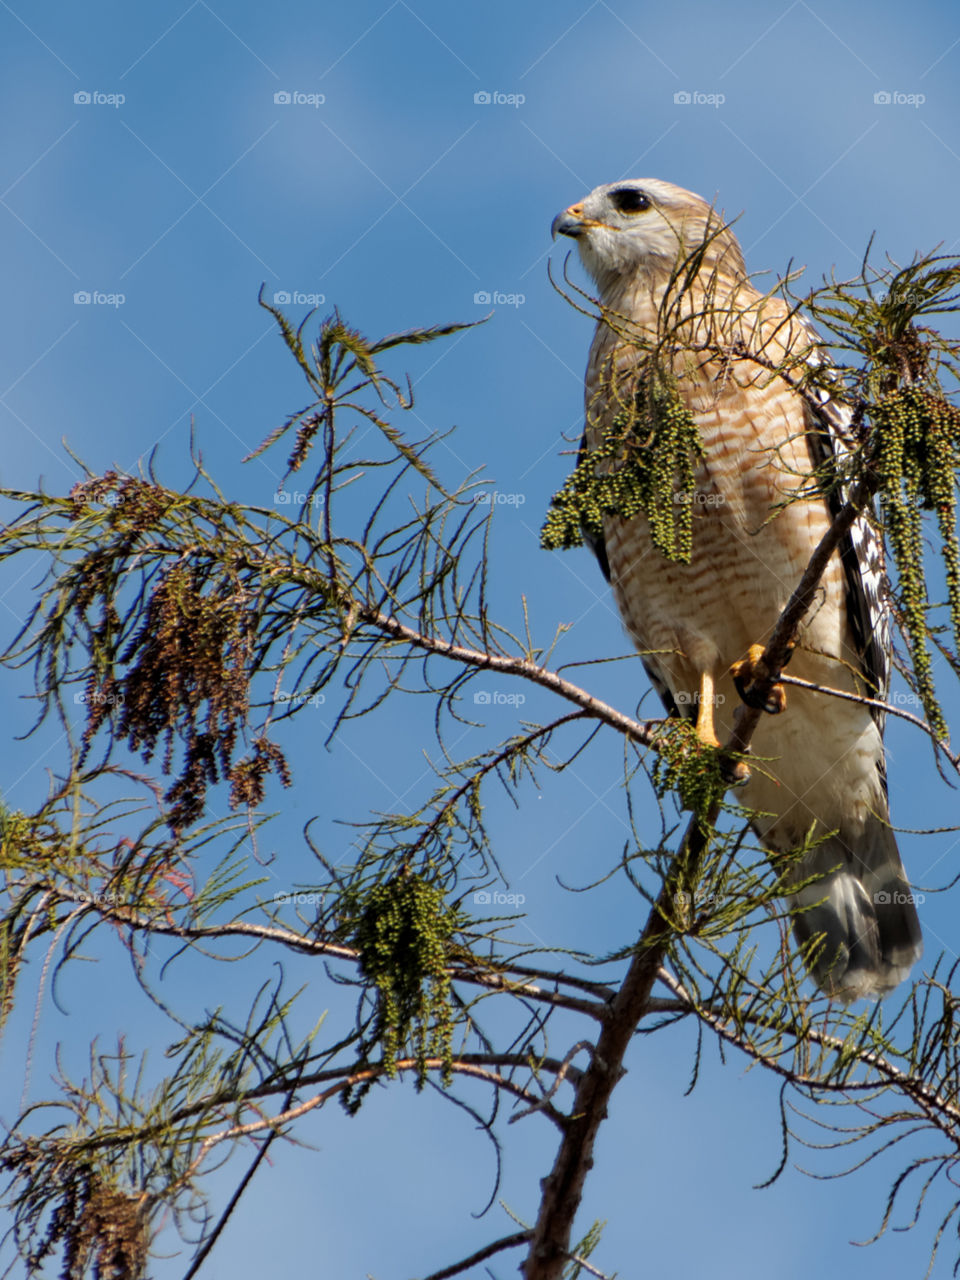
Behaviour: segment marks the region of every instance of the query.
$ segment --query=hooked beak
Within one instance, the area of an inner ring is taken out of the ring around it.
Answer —
[[[559,233],[576,239],[590,228],[601,224],[594,219],[589,218],[584,215],[582,203],[576,203],[566,209],[555,217],[551,226],[551,234],[554,240]]]

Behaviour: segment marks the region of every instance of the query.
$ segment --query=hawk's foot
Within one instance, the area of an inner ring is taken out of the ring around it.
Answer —
[[[785,710],[787,703],[786,691],[781,683],[773,683],[767,692],[761,692],[754,686],[769,681],[772,675],[764,660],[764,645],[756,644],[750,647],[745,658],[733,664],[730,669],[738,694],[746,705],[773,714],[779,714]],[[794,646],[790,645],[790,654]]]
[[[728,786],[736,787],[743,786],[750,780],[751,772],[749,765],[742,759],[737,759],[729,755],[725,755],[721,758],[720,765],[721,775]]]
[[[716,734],[714,714],[718,699],[715,690],[715,682],[712,672],[704,671],[700,675],[697,699],[696,734],[701,744],[721,752],[719,763],[721,776],[727,786],[742,786],[750,779],[750,770],[745,761],[735,759],[723,753],[722,745]]]

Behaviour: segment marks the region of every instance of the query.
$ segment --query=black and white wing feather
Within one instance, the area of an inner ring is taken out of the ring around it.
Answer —
[[[860,660],[866,696],[885,702],[889,691],[891,656],[891,632],[883,538],[871,505],[841,540],[839,551],[845,575],[847,612]],[[843,462],[852,453],[851,412],[848,406],[830,396],[826,388],[818,387],[811,390],[818,404],[806,403],[812,449],[816,466],[833,465],[842,476]],[[849,497],[850,484],[841,478],[828,489],[827,503],[832,516],[837,517]],[[871,707],[872,715],[882,733],[884,722],[884,711]]]

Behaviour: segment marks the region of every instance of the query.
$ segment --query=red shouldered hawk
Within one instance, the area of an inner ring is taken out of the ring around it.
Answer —
[[[682,403],[693,415],[704,451],[695,463],[690,563],[676,563],[655,549],[646,515],[604,518],[602,540],[594,548],[612,585],[622,619],[669,714],[695,719],[700,739],[713,744],[729,735],[739,700],[735,683],[766,641],[843,496],[796,496],[820,462],[845,453],[849,411],[820,391],[817,406],[795,388],[802,361],[825,363],[812,330],[781,299],[761,294],[748,280],[739,243],[720,215],[698,195],[652,178],[602,185],[554,219],[552,233],[576,238],[583,263],[597,284],[601,312],[587,365],[585,447],[595,449],[640,382],[652,347],[665,362]],[[881,716],[877,709],[805,690],[776,688],[778,715],[764,715],[753,737],[756,764],[740,794],[763,844],[776,857],[820,840],[789,873],[792,884],[818,877],[794,894],[794,932],[802,945],[814,939],[812,973],[823,990],[842,999],[883,996],[902,981],[922,952],[920,925],[889,820]],[[883,543],[864,516],[834,555],[801,630],[789,670],[812,683],[885,699],[889,679],[889,618],[882,599]]]

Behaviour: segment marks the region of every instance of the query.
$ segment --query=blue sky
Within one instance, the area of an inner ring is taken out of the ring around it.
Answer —
[[[547,281],[547,258],[561,266],[567,245],[550,246],[550,219],[597,184],[626,176],[667,178],[743,214],[738,229],[751,270],[855,274],[868,239],[900,262],[939,244],[956,252],[960,162],[960,15],[950,3],[782,4],[488,3],[467,8],[428,0],[322,5],[302,3],[0,3],[0,200],[7,301],[0,356],[1,484],[65,491],[81,476],[61,438],[93,468],[132,468],[156,445],[165,481],[183,480],[191,416],[207,465],[231,496],[268,505],[281,477],[283,453],[241,466],[240,459],[304,399],[298,375],[256,299],[261,283],[297,316],[315,295],[371,336],[415,325],[493,316],[485,326],[409,356],[418,400],[411,429],[458,427],[436,462],[452,485],[482,465],[501,494],[492,549],[494,601],[513,624],[525,594],[541,641],[569,622],[558,661],[624,653],[626,644],[603,582],[586,552],[547,555],[537,548],[543,510],[571,464],[561,453],[578,429],[589,323],[566,306]],[[889,1180],[886,1168],[830,1185],[790,1172],[771,1190],[753,1191],[780,1159],[774,1086],[733,1057],[724,1068],[710,1049],[699,1088],[685,1099],[693,1036],[685,1027],[638,1042],[601,1143],[583,1218],[610,1218],[598,1264],[627,1277],[644,1272],[725,1277],[922,1274],[928,1231],[892,1237],[865,1251],[849,1245],[875,1229]],[[355,1121],[328,1109],[302,1132],[315,1149],[275,1147],[205,1274],[308,1273],[386,1278],[425,1273],[512,1229],[500,1210],[474,1221],[489,1192],[493,1159],[467,1117],[432,1096],[397,1088],[375,1094]],[[612,886],[589,898],[565,892],[615,861],[624,830],[616,743],[552,788],[491,814],[510,887],[525,894],[530,939],[603,949],[629,938],[641,905]],[[423,799],[429,717],[390,712],[374,734],[355,724],[328,754],[321,707],[290,730],[299,790],[280,799],[272,875],[283,885],[312,876],[298,829],[319,810],[331,851],[345,838],[333,822]],[[81,1053],[93,1033],[147,1047],[160,1030],[113,952],[92,971],[66,976],[57,1009],[46,993],[28,1089],[44,1095],[55,1042]],[[889,765],[894,820],[908,828],[947,824],[956,808],[918,737],[892,726]],[[504,1201],[529,1219],[554,1136],[529,1121],[509,1131]],[[169,993],[194,1013],[253,989],[255,962],[231,969],[199,963],[173,971]],[[7,803],[27,808],[44,791],[56,740],[1,743]],[[956,836],[904,837],[905,863],[919,885],[943,883],[955,874]],[[0,1115],[14,1115],[26,1066],[32,1009],[24,1009],[0,1049]],[[646,686],[638,661],[591,671],[589,687],[631,712]],[[954,915],[944,894],[923,907],[929,961],[955,945]],[[4,581],[4,618],[12,633],[28,602],[31,579],[18,569]],[[516,726],[516,708],[491,707],[491,730],[504,736]],[[311,969],[315,1015],[339,999]],[[22,733],[31,713],[11,690],[7,723]],[[156,1263],[156,1277],[182,1275],[183,1260]],[[515,1273],[510,1256],[491,1266],[497,1277]]]

